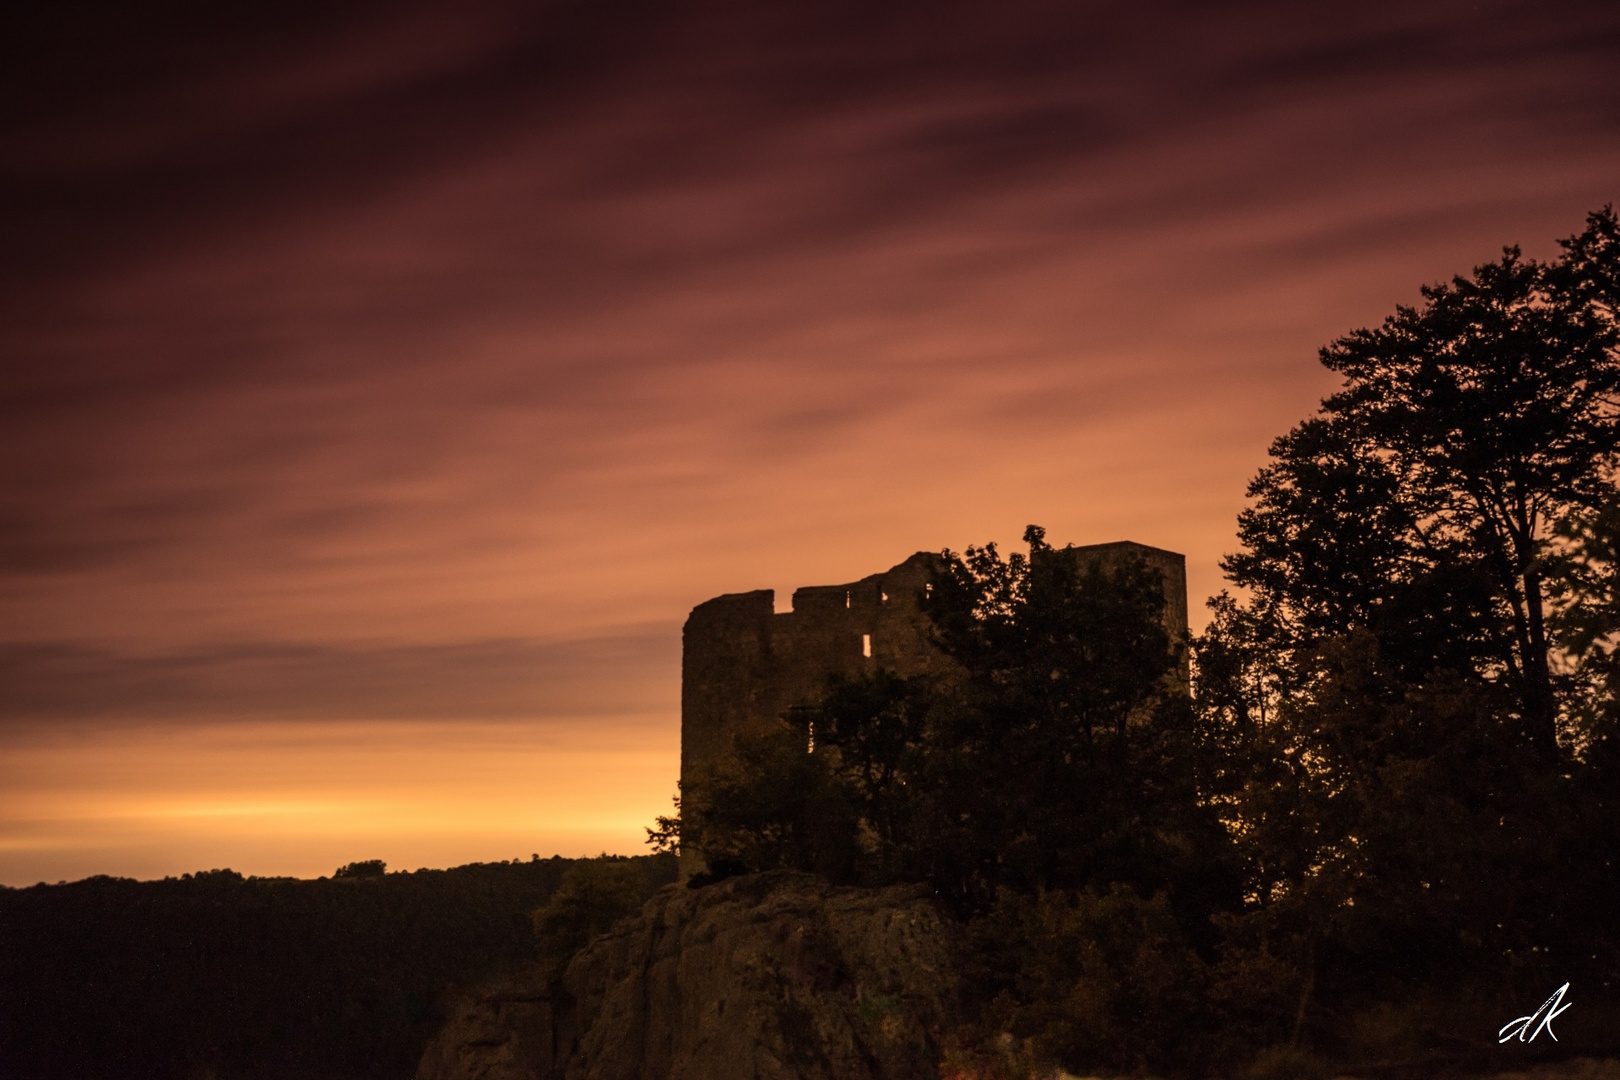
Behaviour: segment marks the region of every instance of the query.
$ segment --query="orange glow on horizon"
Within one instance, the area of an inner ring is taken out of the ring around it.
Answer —
[[[224,867],[262,876],[319,877],[348,862],[381,857],[395,870],[517,858],[645,852],[643,827],[668,810],[679,753],[674,724],[627,716],[617,723],[332,721],[327,723],[255,721],[129,725],[65,736],[42,732],[7,739],[0,769],[0,884],[18,886],[97,874],[149,878]]]

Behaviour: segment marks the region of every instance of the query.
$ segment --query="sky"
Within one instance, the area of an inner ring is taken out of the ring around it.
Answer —
[[[0,884],[200,871],[313,876],[371,857],[397,868],[636,850],[678,776],[680,625],[693,605],[724,592],[853,581],[923,551],[1016,539],[1033,522],[1059,544],[1133,540],[1186,553],[1196,626],[1265,448],[1335,387],[1316,350],[1516,243],[1541,259],[1620,192],[1620,11],[1611,2],[1239,3],[529,3],[154,3],[59,4],[10,20],[0,43],[0,371]]]

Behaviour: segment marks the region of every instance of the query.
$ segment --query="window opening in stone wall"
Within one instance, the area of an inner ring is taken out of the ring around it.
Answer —
[[[808,732],[807,753],[813,754],[815,747],[815,739],[814,724],[813,720],[808,722]]]
[[[872,657],[871,634],[863,634],[862,638],[863,656],[868,658]]]
[[[850,591],[846,591],[846,609],[849,609],[852,605],[852,595]]]
[[[880,603],[885,604],[889,601],[889,597],[887,593],[883,591],[880,591]]]

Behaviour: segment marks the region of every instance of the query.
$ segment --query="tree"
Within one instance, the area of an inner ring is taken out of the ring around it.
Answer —
[[[645,842],[652,848],[654,854],[670,854],[678,856],[681,850],[681,783],[677,780],[677,792],[672,799],[673,815],[655,815],[655,826],[645,828],[647,835]]]
[[[708,767],[690,792],[682,792],[679,832],[682,848],[699,854],[707,868],[704,880],[714,880],[742,873],[784,868],[818,873],[836,882],[847,882],[854,874],[857,828],[856,811],[844,777],[825,754],[808,753],[807,734],[802,727],[785,719],[768,727],[743,729],[735,734],[726,753]]]
[[[1246,872],[1244,913],[1224,922],[1225,947],[1236,955],[1276,957],[1301,976],[1294,1029],[1423,988],[1487,998],[1494,988],[1567,970],[1603,978],[1617,949],[1604,906],[1620,878],[1611,840],[1620,815],[1614,703],[1620,543],[1620,336],[1615,319],[1620,246],[1614,210],[1602,210],[1547,264],[1524,259],[1517,249],[1449,284],[1423,289],[1424,303],[1331,343],[1320,356],[1345,382],[1311,417],[1275,442],[1238,523],[1243,548],[1223,565],[1248,598],[1217,597],[1209,630],[1196,643],[1198,711],[1229,753],[1207,795],[1226,815]]]
[[[924,676],[907,679],[882,669],[856,679],[834,678],[821,702],[793,710],[792,721],[824,768],[837,777],[837,786],[852,806],[857,823],[857,864],[860,877],[873,882],[930,877],[919,858],[934,799],[931,737],[936,729],[936,711],[944,701],[938,681]]]
[[[946,706],[934,709],[929,770],[937,824],[931,866],[969,907],[989,902],[998,887],[1024,891],[1123,884],[1147,892],[1169,888],[1173,902],[1204,908],[1226,892],[1225,840],[1211,810],[1198,802],[1195,782],[1198,747],[1186,700],[1178,693],[1164,693],[1181,647],[1164,629],[1162,580],[1149,565],[1128,561],[1111,568],[1046,543],[1044,531],[1032,525],[1024,535],[1030,551],[1003,559],[992,544],[946,556],[929,605],[941,646],[963,672]]]
[[[887,672],[829,684],[824,698],[792,710],[775,729],[745,731],[681,806],[680,839],[719,873],[786,866],[864,881],[925,880],[969,909],[993,902],[998,887],[1022,890],[1120,882],[1148,889],[1164,887],[1177,875],[1171,864],[1216,862],[1225,849],[1215,816],[1199,807],[1187,754],[1190,715],[1184,696],[1162,694],[1179,654],[1163,624],[1163,582],[1147,564],[1127,561],[1111,568],[1046,543],[1044,531],[1032,525],[1024,534],[1030,550],[1003,559],[993,544],[944,555],[927,604],[941,650],[956,663],[950,675],[904,679]],[[671,823],[662,818],[653,841],[671,835]],[[1206,881],[1186,894],[1211,891]]]
[[[993,707],[1007,737],[1024,728],[1054,742],[1049,748],[1059,757],[1103,732],[1122,734],[1129,718],[1153,695],[1174,663],[1173,643],[1163,625],[1163,586],[1158,574],[1142,563],[1129,563],[1112,572],[1094,561],[1078,559],[1073,548],[1055,549],[1045,542],[1045,530],[1031,524],[1023,535],[1030,552],[1002,560],[994,544],[968,549],[962,558],[945,551],[945,569],[933,589],[930,610],[942,649],[961,664],[970,681]]]
[[[1620,433],[1620,327],[1615,319],[1620,277],[1620,233],[1612,207],[1590,215],[1585,232],[1562,242],[1564,254],[1551,264],[1525,259],[1517,248],[1449,284],[1424,287],[1422,307],[1401,307],[1378,328],[1357,330],[1321,350],[1322,363],[1345,377],[1344,388],[1324,401],[1320,413],[1272,445],[1272,462],[1249,487],[1256,504],[1239,518],[1244,551],[1224,563],[1234,582],[1252,589],[1258,606],[1275,610],[1298,646],[1357,629],[1374,631],[1398,683],[1413,682],[1436,670],[1468,670],[1509,687],[1522,733],[1545,759],[1557,757],[1559,712],[1549,600],[1560,523],[1595,510],[1613,495]]]
[[[1563,648],[1563,674],[1572,689],[1574,734],[1586,750],[1601,742],[1614,743],[1620,731],[1620,628],[1620,495],[1596,510],[1574,515],[1560,524],[1559,535],[1565,546],[1552,574],[1557,612],[1552,627]]]
[[[612,928],[618,921],[636,913],[660,882],[649,871],[647,860],[606,857],[577,861],[565,871],[556,889],[545,904],[532,912],[531,917],[538,953],[542,960],[559,967],[592,939]]]
[[[352,862],[337,869],[333,874],[333,878],[360,878],[381,877],[386,874],[386,863],[379,859]]]

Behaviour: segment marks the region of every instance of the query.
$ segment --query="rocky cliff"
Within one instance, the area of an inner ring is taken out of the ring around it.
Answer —
[[[916,889],[859,890],[835,888],[809,875],[774,873],[738,878],[700,889],[664,888],[632,919],[577,954],[561,974],[534,966],[490,985],[464,1002],[421,1061],[416,1080],[750,1080],[904,1080],[936,1077],[940,1035],[952,1011],[956,982],[950,935],[932,904]]]

